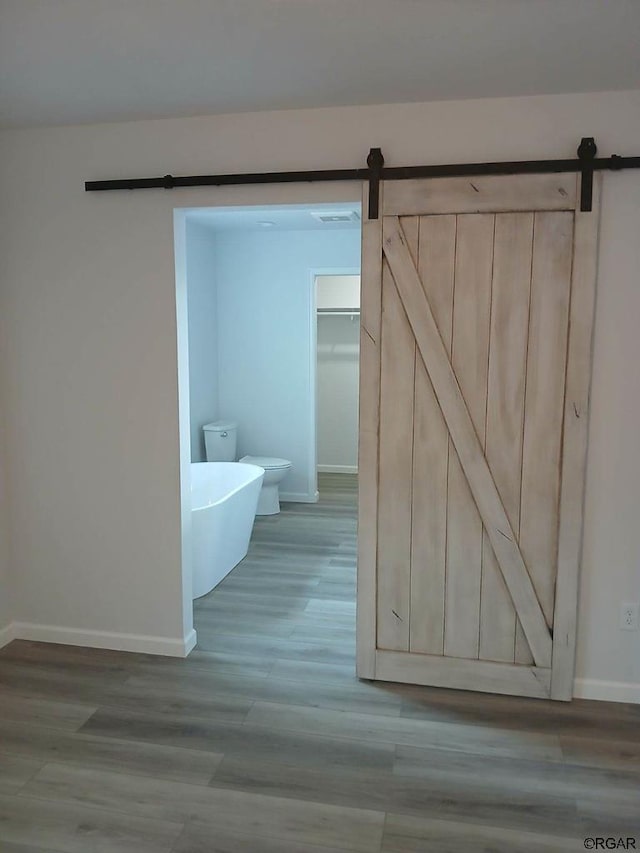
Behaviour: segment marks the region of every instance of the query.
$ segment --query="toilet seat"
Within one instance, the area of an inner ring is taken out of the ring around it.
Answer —
[[[285,469],[291,467],[292,462],[283,458],[245,455],[239,460],[241,463],[252,464],[263,468],[266,470],[272,470]]]

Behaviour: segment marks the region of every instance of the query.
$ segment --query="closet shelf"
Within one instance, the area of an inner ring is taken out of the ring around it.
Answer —
[[[352,316],[350,317],[360,316],[360,308],[353,308],[349,309],[345,308],[318,308],[317,312],[319,316]]]

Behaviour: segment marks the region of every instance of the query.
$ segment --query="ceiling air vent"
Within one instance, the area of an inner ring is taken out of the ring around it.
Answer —
[[[334,223],[360,222],[360,217],[357,211],[349,210],[342,210],[336,211],[322,210],[320,211],[310,211],[311,216],[318,221],[325,224]]]

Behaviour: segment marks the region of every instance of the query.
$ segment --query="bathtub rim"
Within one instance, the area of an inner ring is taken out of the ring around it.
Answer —
[[[234,462],[192,462],[190,466],[211,465],[215,466],[222,465],[226,466],[231,465],[247,469],[247,473],[254,472],[253,476],[236,485],[236,486],[222,496],[213,501],[195,506],[193,500],[193,481],[192,479],[190,492],[191,502],[191,512],[195,513],[215,507],[228,500],[248,484],[261,477],[264,477],[265,470],[261,467],[250,463]]]

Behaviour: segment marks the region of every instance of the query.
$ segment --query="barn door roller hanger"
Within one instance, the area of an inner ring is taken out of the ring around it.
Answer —
[[[189,176],[175,177],[171,175],[156,178],[124,179],[85,182],[85,191],[100,191],[211,186],[369,180],[369,219],[377,219],[379,214],[379,190],[381,181],[423,178],[462,177],[489,175],[539,174],[577,172],[581,174],[580,211],[592,211],[592,199],[593,175],[595,171],[640,168],[640,157],[623,157],[615,154],[607,158],[596,158],[597,148],[594,138],[584,137],[577,150],[577,159],[539,160],[401,167],[385,167],[381,148],[370,148],[366,168],[335,170],[301,171]]]

